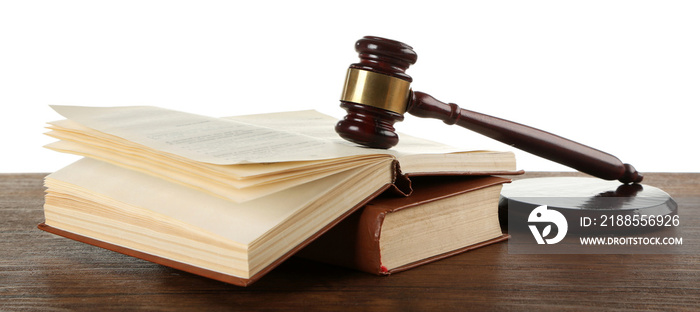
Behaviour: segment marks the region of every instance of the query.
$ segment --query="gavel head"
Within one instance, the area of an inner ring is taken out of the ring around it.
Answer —
[[[341,97],[341,107],[347,111],[347,115],[335,127],[336,132],[344,139],[365,146],[375,148],[389,148],[397,144],[399,139],[393,126],[396,121],[402,121],[409,102],[411,77],[405,73],[409,66],[415,63],[417,59],[417,55],[410,46],[400,42],[378,37],[366,36],[356,42],[355,49],[359,54],[360,62],[350,65]]]

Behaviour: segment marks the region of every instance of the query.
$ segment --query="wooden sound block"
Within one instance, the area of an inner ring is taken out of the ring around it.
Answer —
[[[670,195],[662,190],[652,186],[640,184],[622,184],[616,181],[607,181],[595,178],[573,177],[550,177],[518,180],[510,184],[504,185],[501,195],[501,215],[502,221],[506,215],[510,218],[523,216],[526,220],[534,208],[544,205],[549,209],[557,210],[564,215],[570,224],[594,226],[604,232],[614,231],[618,229],[652,229],[673,221],[669,216],[676,215],[678,205]],[[654,218],[654,222],[649,222],[648,218]]]

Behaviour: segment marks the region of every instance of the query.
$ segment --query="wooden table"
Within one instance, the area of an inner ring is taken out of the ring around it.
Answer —
[[[196,310],[200,311],[265,309],[270,310],[420,310],[436,311],[445,310],[658,310],[671,311],[700,309],[700,173],[646,173],[645,183],[661,188],[671,194],[678,203],[682,225],[680,231],[687,254],[659,255],[509,255],[506,243],[500,243],[387,277],[380,277],[294,258],[286,262],[248,288],[237,287],[69,240],[38,230],[35,225],[43,221],[43,174],[0,174],[0,310],[36,310],[50,308],[60,310]],[[528,173],[524,177],[577,174]]]

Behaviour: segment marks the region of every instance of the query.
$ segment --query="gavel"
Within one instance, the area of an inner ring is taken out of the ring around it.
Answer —
[[[356,42],[355,49],[359,54],[360,62],[349,66],[341,98],[341,107],[347,111],[347,115],[337,123],[335,130],[344,139],[367,147],[387,149],[398,144],[399,138],[395,131],[394,123],[404,119],[403,114],[407,112],[414,116],[440,119],[448,125],[458,125],[519,149],[605,180],[618,180],[624,184],[641,182],[643,177],[632,165],[623,163],[615,156],[542,130],[499,118],[463,109],[453,103],[444,103],[425,93],[411,90],[412,78],[404,72],[417,61],[417,55],[411,46],[398,41],[372,36],[366,36]]]

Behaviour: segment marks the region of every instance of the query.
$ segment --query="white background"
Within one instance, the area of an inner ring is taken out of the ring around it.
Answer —
[[[344,114],[337,104],[347,66],[357,60],[353,42],[367,34],[404,41],[418,51],[418,62],[407,72],[415,79],[411,87],[465,108],[534,126],[604,150],[637,167],[641,171],[699,171],[697,109],[700,104],[700,1],[384,1],[1,1],[0,8],[0,132],[2,136],[0,172],[52,172],[77,159],[41,148],[53,140],[43,135],[45,122],[61,118],[47,106],[51,104],[100,106],[152,105],[212,116],[219,116],[306,109],[315,109],[341,118]],[[408,116],[398,130],[469,149],[514,150],[507,146],[461,128],[445,126],[442,122]],[[516,150],[520,168],[531,171],[568,169]]]

